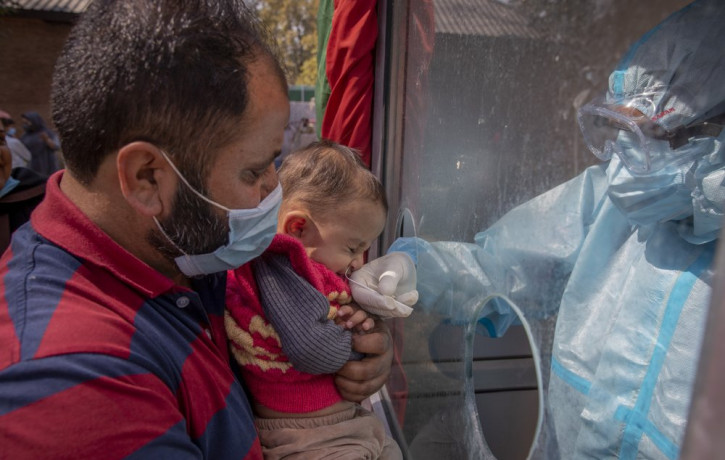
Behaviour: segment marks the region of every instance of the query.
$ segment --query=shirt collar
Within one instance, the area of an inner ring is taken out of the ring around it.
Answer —
[[[149,266],[114,241],[84,214],[60,189],[60,181],[64,171],[60,171],[53,174],[47,181],[45,197],[35,210],[31,216],[31,223],[36,232],[53,243],[86,262],[108,271],[121,281],[140,291],[148,298],[156,297],[173,288],[184,290],[169,278]]]

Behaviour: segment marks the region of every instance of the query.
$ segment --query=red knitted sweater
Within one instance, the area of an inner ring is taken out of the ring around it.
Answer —
[[[251,262],[235,270],[228,272],[226,299],[225,325],[232,353],[241,367],[244,381],[256,402],[279,412],[300,413],[316,411],[337,403],[342,399],[335,387],[332,374],[313,375],[295,370],[282,350],[279,337],[264,314]],[[311,260],[298,240],[290,236],[277,234],[267,251],[288,255],[295,272],[304,278],[316,289],[326,296],[330,303],[329,319],[333,319],[340,306],[351,302],[352,298],[349,287],[343,279],[323,265]]]

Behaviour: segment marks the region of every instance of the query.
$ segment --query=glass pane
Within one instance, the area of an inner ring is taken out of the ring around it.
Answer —
[[[386,146],[389,153],[383,175],[391,192],[391,221],[383,242],[386,249],[398,236],[417,236],[429,241],[472,241],[476,233],[490,226],[512,208],[571,178],[598,161],[584,145],[576,120],[576,109],[605,90],[610,72],[631,44],[668,15],[689,3],[684,0],[619,0],[584,2],[577,0],[412,0],[387,3],[388,51],[393,54],[387,85],[390,89]],[[410,458],[481,458],[484,441],[495,456],[501,459],[527,458],[536,429],[540,397],[531,349],[523,326],[513,326],[502,339],[486,338],[476,317],[460,318],[416,311],[412,316],[394,324],[395,339],[402,343],[403,375],[388,386]],[[540,344],[551,340],[554,317],[548,327],[534,331]]]

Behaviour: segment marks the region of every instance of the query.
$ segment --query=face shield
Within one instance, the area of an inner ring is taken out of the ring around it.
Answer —
[[[659,171],[665,166],[686,162],[696,156],[698,150],[682,148],[695,138],[706,136],[717,137],[722,130],[725,119],[723,115],[676,128],[667,128],[657,121],[670,113],[670,109],[659,110],[653,98],[645,95],[614,101],[610,98],[600,97],[578,109],[577,118],[586,146],[600,159],[606,161],[616,154],[632,175],[644,175]]]

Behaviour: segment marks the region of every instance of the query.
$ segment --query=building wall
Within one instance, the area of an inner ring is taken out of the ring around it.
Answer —
[[[20,129],[20,114],[29,111],[37,111],[51,127],[50,91],[54,64],[71,29],[71,22],[55,22],[32,18],[0,17],[0,109],[10,113]]]

